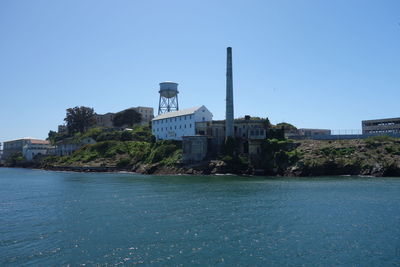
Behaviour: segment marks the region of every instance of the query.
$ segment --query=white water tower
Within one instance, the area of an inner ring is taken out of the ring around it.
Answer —
[[[168,112],[172,111],[176,111],[179,110],[178,101],[178,83],[173,82],[169,81],[164,82],[160,83],[160,89],[159,91],[160,95],[159,104],[158,115]]]

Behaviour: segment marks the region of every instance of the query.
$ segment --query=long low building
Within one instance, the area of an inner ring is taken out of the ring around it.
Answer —
[[[400,119],[399,117],[397,118],[375,119],[376,120],[363,120],[362,123],[362,133],[365,134],[389,133],[400,133]]]
[[[15,153],[23,153],[25,158],[29,159],[28,160],[32,159],[35,155],[41,154],[43,155],[47,149],[51,147],[49,141],[32,138],[20,138],[22,139],[18,139],[4,142],[3,145],[4,145],[3,150],[3,159],[7,159],[7,158]]]
[[[331,130],[329,129],[315,129],[305,128],[301,128],[299,129],[288,130],[286,131],[285,129],[285,137],[291,139],[312,139],[316,137],[323,136],[330,136],[331,134]]]
[[[158,116],[152,120],[152,133],[156,138],[158,140],[182,140],[182,136],[191,136],[195,135],[196,131],[196,122],[205,122],[212,121],[213,114],[204,106],[190,108],[177,111],[169,112],[162,114]]]

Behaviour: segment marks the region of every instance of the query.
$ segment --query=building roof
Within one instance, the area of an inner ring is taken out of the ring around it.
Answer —
[[[396,121],[400,120],[400,117],[395,117],[397,118],[387,118],[379,119],[365,120],[361,121],[364,122],[378,122],[383,121],[381,122],[392,121]]]
[[[304,130],[315,131],[332,131],[329,129],[325,129],[311,128],[299,128],[296,130],[301,130],[306,131]]]
[[[248,124],[261,123],[265,123],[266,121],[266,119],[249,119],[239,118],[235,118],[234,121],[235,124],[240,124],[244,123]],[[215,123],[224,124],[225,122],[225,120],[214,120],[211,122]]]
[[[165,113],[158,116],[153,119],[152,120],[152,121],[169,118],[188,115],[194,114],[197,110],[205,106],[196,106],[198,107],[194,107],[186,109],[175,111]]]
[[[49,144],[49,141],[45,140],[38,139],[29,137],[23,137],[25,138],[13,139],[15,140],[4,141],[4,143],[17,141],[24,140],[28,140],[32,143],[37,144]]]
[[[133,107],[127,108],[123,110],[116,112],[110,112],[103,114],[94,113],[96,114],[94,115],[102,116],[112,114],[110,115],[115,115],[117,113],[122,112],[128,110],[134,109],[134,110],[142,108],[140,109],[152,109],[153,111],[153,107],[137,106],[138,107]]]
[[[175,84],[179,84],[177,82],[169,81],[165,81],[160,83],[161,84],[170,83]]]
[[[31,144],[50,144],[50,142],[46,140],[32,139],[30,140]]]

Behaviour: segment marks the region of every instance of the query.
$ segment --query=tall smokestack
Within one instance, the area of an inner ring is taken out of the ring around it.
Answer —
[[[228,46],[227,51],[227,64],[226,85],[226,120],[225,124],[226,128],[225,132],[226,134],[226,138],[230,137],[234,137],[234,115],[233,94],[233,85],[232,64],[232,48]]]

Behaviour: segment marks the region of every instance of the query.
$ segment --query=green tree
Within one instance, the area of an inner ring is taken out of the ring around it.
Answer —
[[[296,130],[297,128],[293,125],[289,123],[283,122],[279,123],[274,127],[281,129],[284,129],[285,131],[290,130]]]
[[[69,133],[77,133],[75,132],[83,133],[96,123],[94,115],[94,109],[92,108],[81,106],[82,107],[75,106],[77,107],[67,109],[66,112],[66,118],[63,120],[66,122]]]
[[[272,126],[272,123],[271,125],[270,121],[268,117],[265,118],[264,127],[269,128],[273,127]]]
[[[16,152],[9,156],[6,160],[6,165],[12,167],[20,166],[25,160],[21,152]]]
[[[141,114],[136,111],[137,110],[132,109],[128,109],[117,113],[113,119],[113,125],[117,127],[121,127],[125,125],[129,126],[130,127],[136,123],[142,122],[141,121]]]
[[[222,153],[224,156],[228,156],[233,157],[237,155],[238,145],[235,138],[228,136],[222,146]]]
[[[52,143],[54,143],[54,141],[57,135],[57,132],[55,131],[50,130],[48,134],[48,136],[47,140],[48,140]]]

